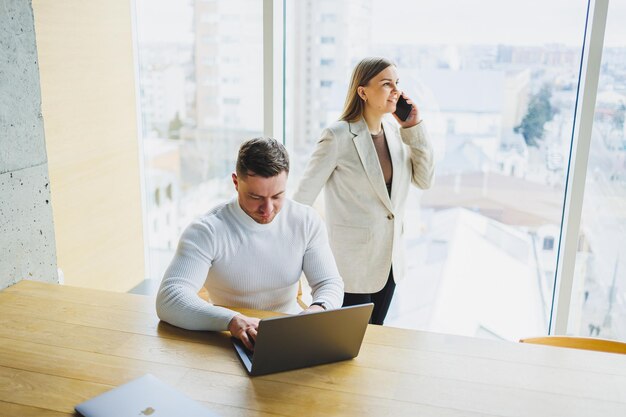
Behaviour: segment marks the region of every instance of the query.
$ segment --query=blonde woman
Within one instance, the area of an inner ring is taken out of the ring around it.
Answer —
[[[325,213],[331,246],[344,282],[344,306],[371,302],[375,304],[370,323],[383,325],[398,280],[404,277],[404,264],[403,219],[410,182],[422,189],[430,188],[433,177],[433,152],[417,107],[399,88],[399,80],[396,66],[389,60],[382,58],[365,58],[354,68],[342,115],[339,120],[323,130],[294,197],[296,201],[312,205],[323,187],[325,191]],[[394,114],[398,100],[402,94],[412,108],[405,121]]]

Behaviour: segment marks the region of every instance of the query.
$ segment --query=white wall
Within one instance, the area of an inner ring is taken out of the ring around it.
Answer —
[[[55,228],[57,262],[64,275],[64,283],[68,285],[114,291],[128,291],[145,279],[144,268],[143,224],[134,57],[132,15],[134,0],[32,0],[36,33],[43,113]]]
[[[31,279],[50,282],[58,282],[56,266],[56,252],[49,183],[41,104],[39,73],[31,2],[22,0],[0,0],[0,90],[0,290],[23,279]]]

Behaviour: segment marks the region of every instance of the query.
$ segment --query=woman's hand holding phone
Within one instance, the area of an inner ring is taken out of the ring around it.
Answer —
[[[402,128],[408,128],[414,126],[420,122],[419,115],[419,111],[413,101],[402,93],[399,97],[396,106],[396,110],[393,114],[396,119]]]

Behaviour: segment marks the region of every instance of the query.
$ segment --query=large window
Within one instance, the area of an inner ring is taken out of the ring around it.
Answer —
[[[566,189],[579,88],[587,8],[586,0],[460,2],[456,1],[418,2],[407,0],[188,0],[137,0],[138,31],[150,277],[159,280],[173,253],[180,233],[193,218],[234,195],[229,176],[233,169],[236,150],[240,142],[273,129],[276,137],[284,140],[292,157],[290,185],[292,192],[323,128],[339,118],[352,68],[363,56],[384,55],[397,63],[401,88],[418,103],[436,153],[436,179],[432,190],[411,190],[405,220],[406,248],[409,256],[407,279],[399,285],[387,321],[388,325],[510,340],[547,333],[552,311]],[[626,66],[625,38],[619,23],[624,10],[612,5],[599,90],[570,319],[570,333],[626,338],[614,329],[624,327],[623,257],[618,244],[624,227],[620,211],[624,172],[624,123],[626,87],[621,82]],[[264,89],[264,67],[285,75],[280,89],[276,82]],[[280,10],[285,16],[268,18],[268,10]],[[284,28],[284,43],[267,37],[280,33]],[[267,63],[281,56],[283,69]],[[263,126],[273,119],[273,127]]]
[[[149,255],[149,278],[160,279],[173,255],[180,233],[194,218],[209,210],[212,206],[231,197],[234,191],[230,178],[239,145],[244,139],[261,135],[263,114],[262,43],[262,2],[254,0],[197,0],[184,2],[169,0],[139,0],[137,6],[141,109],[146,191],[147,242]]]
[[[352,67],[365,55],[387,56],[397,63],[401,88],[418,103],[437,155],[435,187],[425,192],[413,189],[407,208],[405,227],[408,267],[406,280],[399,284],[386,323],[392,325],[469,335],[512,339],[547,332],[553,292],[557,250],[554,242],[559,236],[567,162],[571,139],[587,6],[587,2],[512,2],[492,1],[468,4],[454,1],[425,2],[378,0],[287,2],[286,142],[291,144],[296,177],[300,174],[323,127],[337,119],[342,109]],[[336,39],[332,45],[317,40]]]

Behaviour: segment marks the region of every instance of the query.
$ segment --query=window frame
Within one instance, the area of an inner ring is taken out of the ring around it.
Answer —
[[[567,335],[579,237],[587,170],[601,64],[608,9],[608,0],[589,0],[579,77],[573,133],[571,142],[561,226],[553,293],[553,299],[550,317],[549,334]]]

